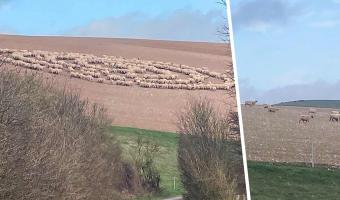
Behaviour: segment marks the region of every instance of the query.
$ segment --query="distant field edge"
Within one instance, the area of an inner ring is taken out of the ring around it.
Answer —
[[[169,134],[173,134],[178,135],[177,133],[168,131],[164,131],[148,129],[139,128],[126,126],[112,125],[110,125],[109,128],[111,130],[126,132],[137,132],[139,131],[143,132],[158,133]]]
[[[295,101],[283,102],[276,104],[273,105],[276,106],[289,106],[304,107],[308,107],[325,108],[333,108],[340,109],[340,100],[299,100]]]

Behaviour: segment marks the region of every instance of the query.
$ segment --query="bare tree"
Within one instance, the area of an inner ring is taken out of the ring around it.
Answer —
[[[218,33],[220,36],[222,41],[229,42],[230,42],[230,38],[229,29],[227,21],[227,18],[223,18],[225,19],[223,25],[218,29]],[[225,12],[227,12],[227,4],[226,0],[219,0],[217,3],[221,5],[222,5],[223,9],[225,9]]]
[[[81,99],[79,95],[69,90],[58,90],[37,75],[17,73],[3,69],[0,73],[0,199],[112,199],[120,199],[117,188],[120,181],[121,151],[115,140],[106,136],[105,132],[109,122],[102,107],[91,104]]]
[[[238,199],[238,195],[244,196],[245,192],[245,188],[242,158],[242,153],[240,141],[231,139],[237,130],[238,126],[238,122],[233,119],[224,119],[218,112],[214,110],[210,102],[204,98],[197,100],[192,100],[188,105],[187,110],[179,115],[178,127],[180,135],[178,153],[178,159],[182,182],[186,191],[184,195],[184,199],[189,200],[213,200],[217,199],[226,200],[234,200]]]

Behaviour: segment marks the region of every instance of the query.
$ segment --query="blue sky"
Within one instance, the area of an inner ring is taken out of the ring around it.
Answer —
[[[257,99],[262,102],[274,103],[277,102],[301,99],[340,99],[340,92],[338,91],[340,87],[340,0],[292,0],[288,1],[280,0],[232,0],[231,6],[234,32],[234,38],[236,53],[240,88],[241,100],[252,99]]]
[[[56,1],[36,0],[0,0],[0,33],[27,35],[60,35],[83,36],[113,37],[179,40],[220,42],[220,38],[216,33],[219,26],[223,23],[226,11],[213,0],[108,0],[101,0],[97,1],[85,0],[60,0]],[[182,28],[175,28],[176,24]]]

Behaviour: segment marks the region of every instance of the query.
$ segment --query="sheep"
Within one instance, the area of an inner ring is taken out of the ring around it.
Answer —
[[[133,69],[133,71],[134,73],[143,74],[147,71],[146,70],[141,68],[137,68]]]
[[[99,83],[104,83],[104,80],[106,80],[102,78],[98,78],[97,81]]]
[[[264,104],[263,108],[264,107],[266,109],[271,107],[272,106],[268,104]]]
[[[23,57],[19,54],[15,53],[13,55],[12,53],[12,58],[15,60],[22,60]]]
[[[110,74],[109,70],[105,69],[107,70],[103,70],[102,73],[107,76],[108,75]]]
[[[314,116],[317,112],[318,111],[314,108],[310,108],[308,113]]]
[[[133,84],[133,82],[131,81],[118,81],[117,80],[116,85],[127,86],[132,86]]]
[[[70,74],[71,78],[80,78],[81,77],[79,73],[75,72],[71,72],[71,76]]]
[[[85,75],[84,78],[84,79],[88,81],[92,81],[93,79],[93,77],[89,75]]]
[[[313,119],[313,115],[308,115],[310,114],[307,115],[303,114],[305,115],[300,115],[299,121],[299,125],[301,122],[305,123],[309,122],[312,117]]]
[[[12,62],[15,66],[24,66],[26,63],[20,60],[16,60]]]
[[[250,107],[255,105],[258,101],[256,100],[254,101],[245,101],[245,106],[250,106]]]
[[[88,70],[86,74],[93,77],[95,76],[95,73],[90,71],[89,72]]]
[[[149,88],[150,88],[152,83],[142,82],[141,81],[139,85],[142,87]]]
[[[171,89],[204,90],[228,90],[235,86],[229,83],[232,80],[229,74],[225,73],[211,72],[206,67],[198,68],[169,62],[145,61],[138,59],[128,59],[120,57],[105,56],[99,57],[88,54],[69,53],[61,52],[54,52],[18,50],[8,50],[12,53],[9,59],[9,62],[17,66],[33,69],[41,70],[45,67],[48,68],[48,72],[55,74],[59,74],[64,70],[69,73],[71,77],[91,80],[95,77],[96,81],[104,75],[106,79],[116,81],[124,81],[127,79],[132,79],[138,85],[153,88]],[[222,80],[225,83],[221,84],[202,83],[210,77]],[[179,77],[180,76],[174,73],[180,73],[188,76],[187,80],[183,76]],[[143,74],[145,79],[139,78],[137,74]],[[115,76],[116,73],[126,74],[123,76]],[[7,50],[0,49],[0,52],[7,52]],[[148,70],[152,74],[145,74]],[[92,75],[92,79],[88,77]]]
[[[97,72],[93,74],[93,77],[96,78],[100,78],[101,76],[102,75],[98,72]]]
[[[127,78],[116,75],[108,75],[107,78],[109,80],[119,80],[123,81]]]
[[[210,88],[208,89],[215,91],[217,88],[214,86],[210,86]]]
[[[69,72],[74,72],[75,71],[73,67],[69,66],[68,69]]]
[[[117,72],[123,74],[127,74],[128,72],[128,70],[126,69],[117,69]]]
[[[228,90],[232,87],[228,84],[214,84],[214,86],[215,86],[217,90]]]
[[[274,112],[279,111],[279,108],[271,107],[269,107],[268,110],[268,112]]]
[[[33,64],[29,66],[30,69],[37,70],[43,70],[44,67],[39,64]]]
[[[63,71],[61,69],[57,69],[49,68],[49,71],[47,72],[54,74],[59,74]]]
[[[128,73],[124,76],[127,78],[134,79],[138,77],[137,74],[133,73]]]
[[[330,116],[329,121],[333,121],[331,122],[335,121],[339,122],[340,120],[340,114],[332,114],[331,112]]]
[[[173,81],[176,83],[174,84],[188,84],[191,82],[189,80],[177,79]]]
[[[94,73],[96,70],[93,68],[91,67],[87,69],[88,71]]]

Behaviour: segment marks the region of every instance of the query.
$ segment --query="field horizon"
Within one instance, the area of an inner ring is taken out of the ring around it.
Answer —
[[[272,104],[275,106],[288,106],[303,107],[307,107],[324,108],[330,108],[339,109],[340,107],[340,100],[294,100],[296,101],[291,101],[276,103],[278,104]]]

